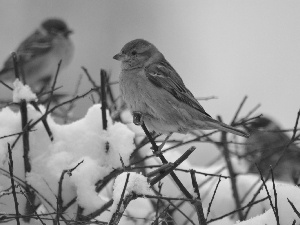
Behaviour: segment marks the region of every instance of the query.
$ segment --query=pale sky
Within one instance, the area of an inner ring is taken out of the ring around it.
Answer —
[[[153,43],[165,56],[181,76],[187,86],[195,96],[203,97],[214,95],[219,99],[200,102],[211,116],[222,115],[226,123],[230,121],[240,102],[246,94],[249,98],[241,114],[245,114],[258,103],[263,104],[258,112],[272,116],[285,128],[291,128],[294,124],[297,112],[300,107],[300,1],[282,0],[211,0],[201,1],[197,0],[183,1],[176,0],[152,1],[130,0],[111,1],[55,0],[48,1],[32,0],[21,1],[15,0],[0,0],[0,28],[1,32],[0,41],[1,45],[0,62],[4,61],[11,51],[47,17],[62,17],[74,31],[72,38],[76,49],[73,60],[69,67],[61,73],[58,84],[63,84],[66,92],[74,90],[79,74],[82,74],[81,66],[86,66],[96,80],[101,67],[112,71],[113,79],[117,81],[120,70],[120,63],[112,59],[113,55],[117,53],[126,42],[136,38],[143,38]],[[82,115],[92,103],[87,98],[78,104],[76,111]],[[80,91],[84,92],[91,87],[84,77]],[[0,86],[0,94],[5,92]]]

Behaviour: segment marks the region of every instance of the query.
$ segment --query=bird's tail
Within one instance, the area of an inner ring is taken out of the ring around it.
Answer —
[[[214,122],[209,122],[213,127],[221,131],[227,132],[238,135],[244,137],[248,138],[251,135],[248,133],[231,126],[221,122],[217,121],[212,121]]]

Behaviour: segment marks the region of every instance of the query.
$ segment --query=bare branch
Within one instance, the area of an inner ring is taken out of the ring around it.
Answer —
[[[241,204],[237,188],[236,179],[236,175],[233,169],[232,163],[231,162],[230,155],[228,147],[227,143],[226,145],[227,139],[226,132],[222,132],[221,137],[223,144],[223,152],[226,163],[231,179],[232,192],[235,203],[237,209],[241,208]],[[240,220],[242,220],[243,216],[242,211],[238,211],[238,215]]]
[[[209,206],[207,212],[206,218],[208,218],[210,212],[211,206],[215,196],[216,192],[221,181],[221,177],[219,177],[219,179],[213,194],[211,201],[209,202]]]
[[[249,207],[264,201],[268,199],[268,197],[264,197],[266,198],[259,199],[259,200],[248,203],[246,206],[242,207],[239,209],[235,210],[223,215],[216,218],[210,219],[212,220],[207,221],[207,223],[210,223],[224,218],[230,215],[232,215],[247,208],[249,208]]]
[[[229,124],[234,125],[237,118],[244,104],[248,97],[246,96],[245,96],[239,106],[237,110],[231,123]]]
[[[107,124],[106,111],[107,107],[106,94],[106,71],[102,69],[101,70],[101,97],[102,103],[101,101],[102,118],[102,122],[103,130],[106,130],[107,128]]]
[[[124,200],[124,197],[125,193],[129,179],[130,175],[130,173],[127,173],[127,175],[123,190],[121,194],[120,200],[117,206],[117,208],[115,212],[113,214],[111,219],[109,223],[109,225],[114,225],[118,224],[122,216],[125,209],[129,202],[127,203],[128,196],[131,196],[131,194],[127,195]],[[121,210],[121,208],[122,204],[123,206]]]
[[[54,79],[51,90],[50,94],[49,101],[46,108],[46,112],[48,111],[51,103],[55,87],[57,79],[60,69],[62,61],[61,59],[58,64],[56,73]]]
[[[298,217],[299,219],[300,217],[300,213],[299,212],[291,201],[287,198],[288,201],[291,206]]]
[[[193,184],[194,191],[197,196],[198,202],[197,200],[195,204],[197,204],[196,211],[198,216],[198,220],[200,225],[207,225],[206,220],[204,216],[203,208],[201,200],[200,193],[196,178],[194,170],[190,170],[191,177],[192,181],[192,186]]]
[[[12,153],[11,148],[9,143],[8,145],[9,161],[9,168],[11,183],[12,187],[12,191],[14,200],[16,215],[16,217],[17,225],[20,225],[19,215],[20,217],[20,215],[18,207],[19,204],[17,198],[16,194],[15,185],[13,177],[14,177],[13,172],[13,164]]]
[[[166,168],[166,170],[161,173],[150,181],[150,185],[152,186],[158,182],[166,176],[171,173],[172,173],[176,174],[173,171],[176,167],[180,165],[183,161],[187,159],[192,152],[196,149],[193,145],[191,148],[187,150],[184,154],[173,163],[172,163],[170,167]]]

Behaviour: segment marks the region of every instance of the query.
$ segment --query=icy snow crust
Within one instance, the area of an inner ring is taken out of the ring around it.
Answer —
[[[33,93],[28,85],[24,85],[19,79],[16,79],[13,84],[14,88],[13,89],[13,102],[20,102],[22,100],[26,100],[27,102],[34,101],[37,99],[37,96]]]

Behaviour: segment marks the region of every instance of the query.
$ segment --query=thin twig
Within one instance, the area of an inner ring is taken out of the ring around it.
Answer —
[[[234,125],[237,118],[244,104],[248,97],[246,96],[245,96],[239,106],[237,110],[231,123],[231,125]]]
[[[264,179],[262,173],[260,169],[257,165],[255,162],[255,164],[260,174],[260,179],[261,177],[262,182],[267,194],[268,200],[269,198],[270,205],[272,209],[278,225],[279,222],[278,219],[278,216],[274,206],[270,195]]]
[[[276,212],[275,217],[276,217],[277,225],[281,225],[279,223],[279,215],[277,201],[277,194],[274,180],[274,176],[272,166],[270,166],[271,176],[273,185],[274,199],[275,199],[274,212]]]
[[[13,91],[13,88],[11,87],[1,80],[0,81],[1,85],[2,84],[10,90]]]
[[[103,205],[102,207],[86,216],[89,219],[91,219],[96,217],[100,215],[110,207],[111,207],[111,206],[113,203],[113,199],[110,200]]]
[[[208,209],[207,212],[206,218],[207,220],[210,212],[211,206],[215,196],[216,192],[221,181],[221,177],[219,177],[219,179],[215,189],[212,197],[210,202],[209,203]]]
[[[120,200],[117,206],[117,208],[115,212],[114,212],[110,221],[109,220],[109,225],[114,225],[118,224],[121,218],[126,207],[125,206],[125,202],[124,197],[128,182],[129,181],[130,173],[127,173],[127,175],[123,190],[121,194]],[[124,207],[122,207],[122,210],[120,210],[123,203]],[[125,196],[128,197],[128,196],[129,195]]]
[[[161,163],[167,164],[168,162],[162,154],[160,151],[160,155],[159,152],[158,147],[152,137],[150,133],[146,127],[145,124],[142,124],[142,127],[149,140],[152,145],[154,153],[154,155],[157,155],[160,159],[163,162]],[[179,188],[187,198],[192,198],[192,196],[187,190],[181,182],[174,172],[169,173]],[[157,152],[158,154],[156,154]]]
[[[211,180],[214,178],[212,177],[207,178],[206,180],[202,181],[200,185],[199,186],[200,189],[202,187]],[[214,173],[218,174],[222,172],[225,168],[226,167],[223,167],[221,168],[217,171]],[[184,202],[183,201],[181,202],[175,206],[180,207]]]
[[[50,94],[49,101],[46,107],[46,112],[48,111],[51,103],[55,87],[57,79],[60,69],[62,61],[63,60],[60,60],[57,66],[56,74],[55,75],[51,90]]]
[[[164,217],[162,216],[166,214],[168,210],[171,205],[170,203],[166,208],[165,206],[165,208],[158,216],[158,211],[156,212],[156,216],[155,220],[150,224],[152,225],[158,225],[159,223],[159,218]],[[159,198],[158,201],[156,202],[159,202]]]
[[[175,201],[179,201],[192,202],[196,200],[194,199],[183,198],[177,197],[168,197],[160,195],[156,195],[140,194],[136,194],[135,192],[135,197],[141,198],[158,199],[162,200]]]
[[[42,122],[50,139],[52,143],[53,139],[54,140],[52,131],[51,130],[47,121],[47,118],[43,118],[45,119],[42,119]],[[41,112],[41,111],[38,106],[36,102],[32,101],[33,102],[30,102],[37,111]]]
[[[116,169],[114,170],[109,174],[103,178],[104,179],[98,181],[95,185],[96,187],[95,186],[95,190],[98,194],[110,181],[110,180],[114,178],[123,172],[123,169]]]
[[[16,217],[17,225],[20,225],[19,215],[20,217],[20,215],[18,207],[19,204],[17,198],[16,194],[15,185],[13,177],[14,177],[13,172],[13,164],[12,153],[11,148],[9,142],[8,144],[9,161],[9,168],[11,183],[12,187],[12,191],[14,200],[16,215]]]
[[[155,214],[156,218],[158,217],[159,207],[160,199],[157,199],[156,206]],[[158,191],[160,195],[161,193],[161,191],[163,183],[160,182],[162,181],[159,181],[158,186]],[[154,220],[153,224],[156,224]],[[157,220],[158,222],[158,219]]]
[[[216,96],[210,96],[206,97],[196,97],[196,100],[200,101],[198,100],[202,101],[201,100],[207,101],[206,100],[218,99],[218,97]]]
[[[59,216],[60,218],[63,211],[63,207],[62,192],[62,186],[64,177],[66,173],[70,176],[71,176],[73,171],[81,164],[85,161],[83,160],[80,162],[74,167],[70,169],[64,170],[62,172],[58,183],[59,183],[58,189],[57,204],[57,213],[55,221],[59,224],[60,224],[59,220]]]
[[[249,118],[261,105],[262,104],[257,104],[253,109],[248,112],[248,115],[247,113],[243,120]]]
[[[299,219],[300,219],[300,213],[299,212],[291,201],[287,198],[287,199],[289,203],[293,209],[294,213],[295,212]]]
[[[93,86],[93,87],[98,88],[100,87],[96,84],[96,83],[92,78],[87,69],[83,66],[81,66],[81,68],[84,72],[90,82]]]
[[[198,216],[198,220],[200,225],[207,225],[206,220],[204,216],[203,208],[201,200],[200,193],[196,178],[194,170],[190,170],[191,177],[192,181],[192,186],[193,184],[194,191],[197,196],[198,201],[197,202],[198,207],[195,209],[197,209],[196,211]]]
[[[200,174],[205,176],[209,176],[222,178],[226,179],[229,178],[229,179],[232,177],[228,176],[220,175],[218,174],[206,173],[194,170],[196,174]],[[174,169],[177,171],[185,172],[189,172],[189,170],[182,169],[178,168]]]
[[[47,91],[37,94],[37,98],[39,99],[38,102],[39,103],[41,97],[48,94],[52,94],[51,93],[56,91],[62,88],[64,86],[61,86],[57,87],[52,90]]]
[[[34,208],[34,206],[32,202],[30,202],[29,198],[27,196],[22,190],[21,188],[20,191],[26,199],[31,205],[32,208]],[[43,221],[40,216],[36,211],[35,209],[34,212],[34,213],[37,217],[40,222],[44,225],[46,225]]]
[[[72,102],[85,97],[91,93],[92,92],[96,90],[92,88],[93,89],[91,89],[85,93],[81,95],[78,95],[71,99],[63,102],[59,104],[58,104],[48,111],[46,112],[38,119],[32,124],[31,123],[30,130],[33,127],[42,120],[48,115],[54,111],[58,108],[61,107],[61,106]]]
[[[9,135],[1,136],[0,139],[4,139],[10,137],[15,136],[19,135],[18,136],[23,134],[25,132],[23,131],[15,133]],[[29,132],[36,131],[34,130],[30,130]]]
[[[102,69],[101,70],[101,95],[102,103],[101,101],[102,118],[102,122],[103,130],[106,130],[107,128],[107,124],[106,111],[107,107],[106,94],[106,71]]]
[[[15,74],[16,79],[19,79],[20,81],[20,76],[19,72],[18,61],[16,52],[12,52],[12,54],[11,54],[13,62]]]
[[[205,138],[213,134],[219,132],[217,131],[212,131],[212,132],[205,134],[201,136],[197,136],[197,137],[191,140],[184,142],[183,141],[179,143],[178,144],[165,149],[166,150],[162,150],[161,153],[164,153],[173,149],[175,149],[180,146],[186,145],[190,143],[197,142],[195,141],[199,141],[203,138]],[[133,165],[138,164],[144,161],[154,157],[158,157],[154,154],[153,155],[145,156],[144,158],[134,162],[130,165]],[[149,139],[148,135],[146,135],[148,138]],[[154,140],[153,136],[152,139],[153,140]],[[150,135],[149,131],[148,132]],[[152,144],[151,141],[150,143]]]
[[[249,207],[264,201],[268,199],[268,197],[265,197],[256,201],[251,202],[245,206],[238,209],[230,212],[221,216],[220,216],[216,218],[210,219],[212,220],[207,221],[207,223],[210,223],[224,218],[230,215],[232,215]]]
[[[117,110],[116,100],[113,93],[112,88],[110,84],[110,76],[107,76],[107,82],[106,80],[107,86],[107,93],[109,97],[111,102],[111,106],[109,108],[110,112],[111,110],[113,111]]]
[[[169,213],[172,214],[174,214],[172,213],[176,210],[188,220],[191,224],[196,225],[191,218],[190,218],[177,206],[170,200],[168,199],[162,199],[160,200],[164,200],[169,201],[167,202],[173,206],[171,207],[175,207],[174,208],[173,210],[169,210]],[[162,196],[161,195],[159,192],[152,188],[153,192],[158,196]],[[184,202],[188,201],[189,200],[185,198],[186,199],[181,201]]]
[[[43,199],[43,201],[47,203],[54,211],[55,209],[55,207],[41,194],[40,194],[38,190],[37,190],[33,187],[31,187],[35,193],[39,196],[39,198]],[[14,175],[13,178],[18,184],[20,186],[21,186],[24,190],[26,185],[25,181],[24,181],[18,177]],[[10,176],[9,172],[1,168],[0,167],[0,171],[4,172],[2,174],[7,177],[10,178]]]
[[[223,152],[226,163],[231,179],[230,178],[232,188],[232,192],[235,203],[237,209],[241,208],[241,204],[237,187],[236,180],[236,175],[233,169],[229,153],[228,145],[224,143],[227,142],[226,132],[222,132],[221,137],[223,143]],[[240,220],[242,220],[243,216],[243,215],[242,211],[238,211],[238,215]]]
[[[68,122],[69,116],[70,111],[73,109],[74,105],[75,102],[71,102],[65,112],[64,120],[64,124],[66,124]],[[79,88],[81,83],[82,77],[82,75],[80,75],[76,84],[75,90],[73,95],[71,96],[74,97],[77,95],[78,95]]]
[[[165,171],[154,178],[150,181],[150,186],[152,186],[154,185],[166,176],[174,171],[175,168],[180,165],[183,161],[187,159],[192,152],[196,149],[193,145],[190,149],[189,149],[180,157],[173,163],[172,163],[170,167],[168,167]]]

